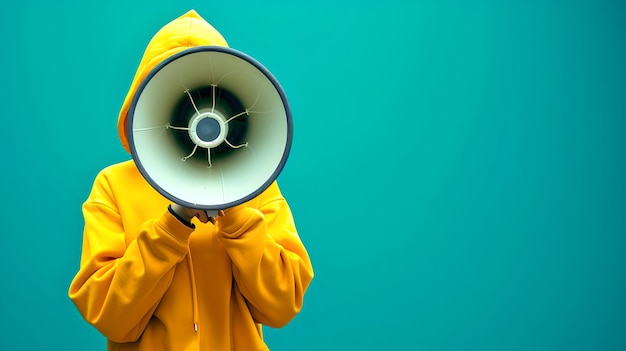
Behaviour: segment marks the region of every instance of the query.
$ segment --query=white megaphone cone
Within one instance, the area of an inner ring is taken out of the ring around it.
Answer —
[[[157,191],[170,200],[186,207],[215,211],[232,207],[256,197],[274,181],[282,170],[288,157],[292,140],[292,126],[291,113],[284,91],[271,73],[256,60],[238,50],[216,46],[200,46],[185,50],[165,60],[146,77],[139,87],[131,103],[126,127],[132,156],[141,174]]]

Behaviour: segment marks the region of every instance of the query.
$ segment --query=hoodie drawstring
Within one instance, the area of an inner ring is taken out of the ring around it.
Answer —
[[[196,286],[195,275],[190,251],[188,251],[188,261],[187,259],[188,264],[191,284],[192,292],[193,315],[193,326],[194,332],[198,332],[198,306]]]

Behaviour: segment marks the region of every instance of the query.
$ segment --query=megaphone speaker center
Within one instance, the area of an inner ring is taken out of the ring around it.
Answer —
[[[189,135],[192,141],[197,145],[206,148],[213,148],[219,146],[224,140],[228,131],[228,127],[224,120],[224,118],[217,113],[213,112],[204,112],[192,118],[189,122]]]

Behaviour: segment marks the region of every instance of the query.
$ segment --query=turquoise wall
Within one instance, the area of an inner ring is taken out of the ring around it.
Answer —
[[[129,158],[117,141],[116,116],[147,41],[160,26],[193,7],[224,34],[232,46],[256,58],[275,74],[288,95],[294,115],[294,143],[291,156],[279,180],[293,210],[302,238],[311,254],[316,273],[301,313],[284,329],[265,328],[271,350],[626,350],[626,7],[622,1],[338,1],[81,1],[51,2],[23,0],[1,4],[0,105],[2,109],[2,179],[0,183],[3,263],[0,297],[0,350],[104,350],[104,339],[82,319],[67,297],[67,288],[78,267],[82,225],[80,208],[99,169]]]

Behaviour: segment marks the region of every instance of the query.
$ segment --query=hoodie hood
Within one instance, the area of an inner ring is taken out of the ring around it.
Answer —
[[[126,127],[128,113],[131,103],[138,88],[142,82],[150,72],[162,62],[168,58],[184,50],[192,47],[209,45],[216,46],[229,47],[223,36],[194,10],[191,10],[183,15],[173,20],[161,28],[152,38],[148,44],[122,106],[118,119],[118,132],[122,145],[126,151],[130,153],[128,138]]]

